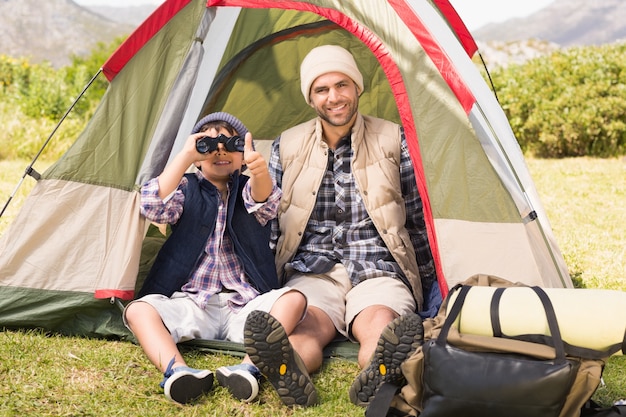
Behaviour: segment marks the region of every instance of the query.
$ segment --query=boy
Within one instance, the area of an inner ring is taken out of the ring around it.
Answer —
[[[126,307],[124,319],[149,359],[165,375],[161,385],[167,398],[182,404],[189,402],[212,390],[214,374],[209,370],[188,368],[177,347],[177,343],[196,338],[229,340],[242,343],[245,319],[252,310],[268,311],[289,333],[305,314],[307,301],[301,292],[279,287],[272,252],[269,247],[269,221],[275,217],[282,192],[272,181],[265,160],[253,147],[252,136],[242,122],[229,113],[220,112],[207,115],[197,123],[182,149],[160,175],[144,184],[141,191],[141,211],[151,222],[172,224],[172,233],[161,249],[137,299]],[[217,369],[217,380],[236,397],[248,403],[258,395],[260,372],[246,356],[241,364]],[[199,169],[194,173],[185,173],[192,163]],[[250,177],[241,174],[245,165],[250,170]]]

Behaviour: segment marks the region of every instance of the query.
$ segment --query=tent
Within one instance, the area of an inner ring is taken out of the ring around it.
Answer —
[[[128,337],[128,331],[121,325],[119,304],[134,297],[138,277],[146,266],[146,249],[153,244],[151,229],[139,212],[139,185],[159,173],[177,151],[197,120],[208,112],[220,110],[235,113],[254,134],[258,148],[265,151],[282,130],[314,116],[299,92],[299,62],[312,47],[328,43],[340,44],[352,51],[363,73],[366,87],[360,103],[361,112],[393,120],[404,126],[421,195],[440,288],[444,296],[449,287],[479,272],[526,283],[558,288],[573,287],[567,269],[507,118],[472,60],[477,46],[447,0],[167,0],[131,34],[101,68],[110,85],[93,117],[68,151],[44,172],[0,242],[0,327],[40,327],[65,333],[109,337]]]

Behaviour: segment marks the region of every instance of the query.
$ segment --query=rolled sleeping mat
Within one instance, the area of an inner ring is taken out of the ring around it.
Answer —
[[[626,292],[611,290],[589,289],[543,288],[553,305],[563,341],[570,346],[622,355],[625,348],[626,324]],[[502,293],[497,310],[502,335],[509,337],[517,337],[525,335],[550,335],[547,320],[542,302],[530,287],[507,287]],[[502,336],[494,333],[491,317],[491,306],[497,287],[473,286],[468,293],[456,325],[460,333],[487,336]],[[459,291],[454,291],[448,303],[448,312],[454,302]]]

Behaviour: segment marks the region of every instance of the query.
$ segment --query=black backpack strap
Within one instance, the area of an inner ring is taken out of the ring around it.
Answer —
[[[555,311],[553,306],[548,296],[543,289],[537,286],[531,287],[540,299],[543,305],[552,339],[556,357],[555,360],[558,363],[564,363],[566,359],[564,344],[561,335]]]
[[[466,297],[468,293],[472,286],[464,285],[466,286],[461,286],[456,299],[455,298],[453,306],[448,305],[448,312],[446,317],[442,326],[439,334],[435,340],[438,345],[444,346],[446,343],[449,331],[452,325],[455,321],[457,317],[460,313],[464,303]],[[450,292],[449,297],[452,292]]]
[[[537,286],[530,287],[539,298],[544,308],[552,341],[552,345],[555,350],[555,359],[556,363],[564,363],[566,360],[564,345],[559,328],[555,312],[552,304],[548,296],[543,289]],[[439,346],[445,346],[449,331],[452,325],[460,313],[467,295],[472,286],[462,286],[452,307],[448,306],[449,310],[448,314],[435,341]]]
[[[390,408],[391,403],[395,395],[399,392],[401,388],[389,382],[386,382],[381,385],[373,398],[370,402],[365,413],[365,417],[386,417]]]
[[[500,320],[499,309],[500,301],[505,289],[506,288],[496,288],[491,301],[490,308],[490,314],[492,326],[492,333],[494,337],[502,337],[502,333]]]

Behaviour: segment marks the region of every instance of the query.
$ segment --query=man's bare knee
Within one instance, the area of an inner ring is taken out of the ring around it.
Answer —
[[[328,316],[328,315],[318,308],[314,307],[310,307],[302,321],[297,326],[292,335],[299,337],[304,337],[316,340],[323,347],[335,338],[336,334],[336,330],[333,323]]]
[[[386,306],[380,305],[374,305],[366,308],[359,313],[354,319],[351,326],[351,332],[358,341],[360,334],[371,335],[372,333],[379,334],[386,325],[399,315],[393,310]]]

